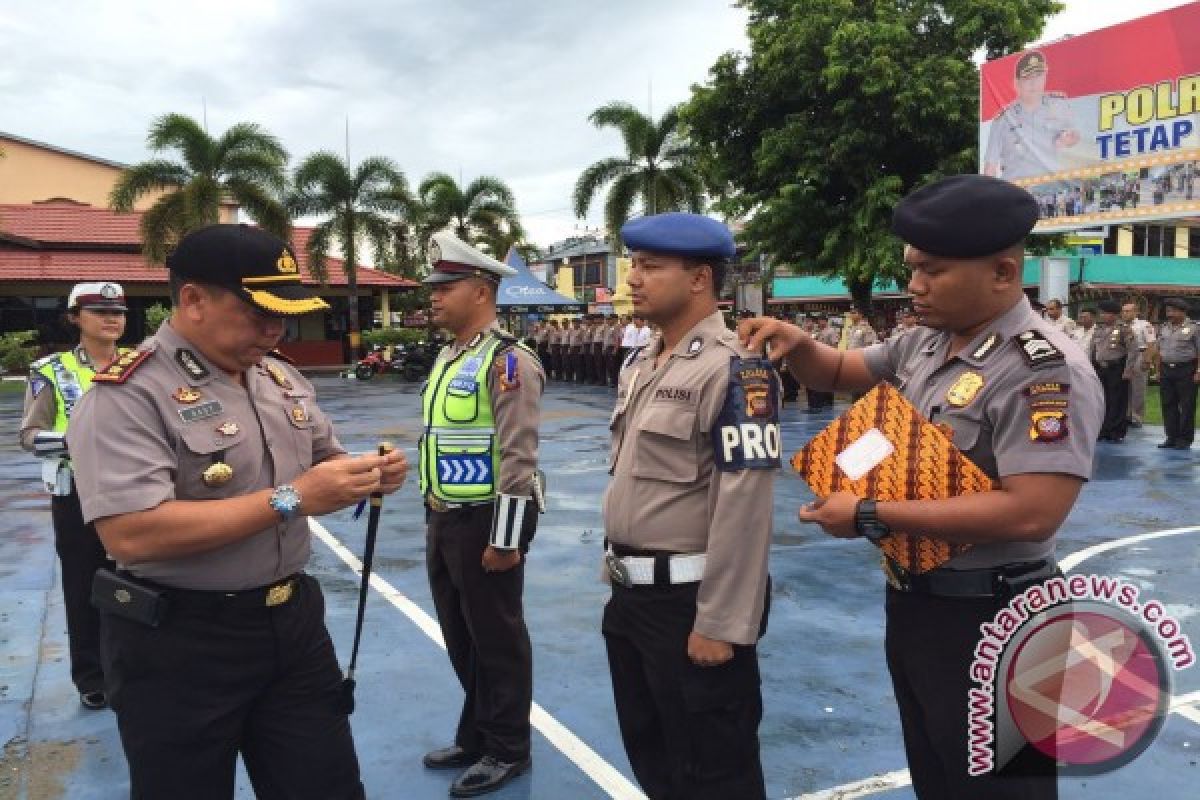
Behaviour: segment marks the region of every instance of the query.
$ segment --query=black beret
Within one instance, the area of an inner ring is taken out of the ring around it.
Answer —
[[[1172,297],[1165,300],[1163,304],[1166,307],[1184,311],[1190,311],[1190,305],[1187,300],[1177,297]]]
[[[1099,302],[1098,305],[1100,311],[1108,313],[1119,313],[1121,309],[1121,305],[1118,301],[1107,299]]]
[[[900,201],[893,215],[892,230],[902,240],[923,252],[946,258],[978,258],[992,255],[1018,243],[1032,230],[1038,218],[1038,204],[1029,192],[1006,181],[982,175],[968,174],[945,178],[916,190]]]

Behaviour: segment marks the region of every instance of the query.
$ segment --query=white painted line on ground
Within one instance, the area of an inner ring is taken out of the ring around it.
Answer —
[[[621,773],[605,761],[584,742],[535,702],[531,711],[531,724],[556,748],[614,800],[646,800],[645,795]],[[444,650],[445,646],[437,621],[378,574],[373,572],[370,578],[370,586],[410,620],[427,636]],[[362,562],[318,521],[310,519],[310,525],[315,535],[356,574],[361,578]]]
[[[852,800],[911,785],[911,778],[908,770],[899,770],[823,790],[794,797],[788,800]],[[1071,554],[1060,560],[1060,566],[1064,572],[1070,571],[1091,557],[1119,548],[1155,539],[1200,532],[1200,526],[1186,527],[1136,534],[1091,546]],[[1200,726],[1200,709],[1195,708],[1200,702],[1200,690],[1174,698],[1169,710]]]

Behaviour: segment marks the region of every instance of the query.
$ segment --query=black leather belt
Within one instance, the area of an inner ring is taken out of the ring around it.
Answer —
[[[1171,369],[1175,369],[1181,367],[1190,367],[1196,364],[1197,359],[1192,359],[1190,360],[1182,361],[1171,363],[1164,362],[1164,366]]]
[[[172,608],[200,611],[221,611],[232,609],[249,611],[279,606],[288,603],[295,593],[303,573],[296,573],[272,584],[249,589],[233,591],[182,589],[158,584],[139,578],[135,579],[162,590],[168,599]]]
[[[920,574],[911,574],[890,558],[884,557],[884,569],[889,585],[894,591],[964,599],[996,599],[1012,595],[1027,586],[1050,577],[1058,573],[1057,563],[1052,559],[1010,564],[992,568],[962,570],[940,569]]]

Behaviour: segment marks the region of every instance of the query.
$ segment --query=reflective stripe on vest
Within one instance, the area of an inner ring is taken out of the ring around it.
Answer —
[[[446,502],[476,502],[494,498],[499,456],[495,435],[493,410],[486,378],[502,342],[497,336],[488,334],[478,344],[448,361],[440,356],[422,393],[423,420],[425,427],[419,446],[420,464],[420,485],[422,497],[430,493]]]

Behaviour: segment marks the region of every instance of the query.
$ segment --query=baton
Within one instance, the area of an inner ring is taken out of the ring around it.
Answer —
[[[354,676],[364,619],[374,552],[383,501],[383,492],[372,492],[369,498],[369,508],[367,528],[362,567],[355,631],[350,660],[342,686],[345,714],[352,714],[355,708],[354,694],[356,683]],[[389,443],[384,442],[378,445],[378,455],[385,456],[395,448]]]

